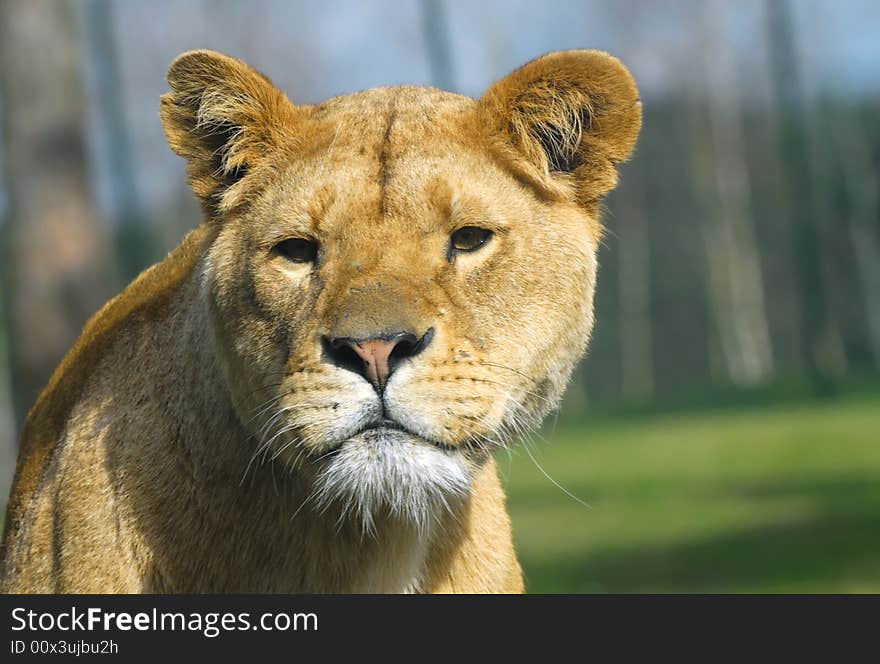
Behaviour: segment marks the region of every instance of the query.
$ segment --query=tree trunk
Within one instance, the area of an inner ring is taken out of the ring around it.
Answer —
[[[855,264],[865,308],[869,346],[875,368],[880,366],[880,229],[877,224],[880,217],[880,184],[871,160],[869,138],[856,117],[848,117],[845,122],[827,122],[832,144],[837,153],[837,163],[842,170],[844,187],[849,203],[849,215],[847,227],[855,258]]]
[[[443,90],[456,91],[455,85],[446,8],[444,0],[422,0],[422,29],[431,70],[432,85]]]
[[[9,289],[8,314],[10,321],[11,369],[17,416],[19,423],[86,320],[114,290],[112,254],[106,233],[100,223],[90,196],[84,132],[84,97],[81,74],[81,46],[69,3],[50,0],[4,0],[0,5],[0,75],[3,84],[5,160],[9,181],[9,214],[5,258],[2,262]]]
[[[640,169],[633,163],[627,170],[625,188],[617,198],[616,215],[618,238],[618,276],[620,345],[621,361],[621,393],[625,399],[636,401],[649,400],[654,394],[653,336],[651,312],[651,259],[645,207],[643,203],[644,192],[640,185]]]
[[[701,53],[708,98],[708,135],[705,139],[712,156],[705,162],[709,168],[702,177],[713,195],[706,200],[703,238],[707,260],[711,308],[715,319],[721,349],[730,378],[736,384],[746,386],[758,384],[772,375],[774,363],[764,299],[763,273],[752,216],[750,179],[744,152],[743,120],[734,54],[727,39],[718,32],[723,7],[718,1],[704,4],[705,41]]]
[[[116,46],[115,16],[116,4],[110,0],[88,0],[79,5],[84,25],[93,98],[92,102],[96,106],[101,134],[96,144],[107,167],[104,174],[108,185],[109,201],[109,220],[113,229],[121,277],[128,282],[157,259],[160,253],[151,229],[146,223],[140,201],[133,165],[132,150],[126,126],[126,116],[118,50]]]
[[[780,130],[780,151],[785,181],[784,200],[788,211],[797,276],[797,294],[801,319],[800,329],[803,360],[815,392],[824,393],[832,389],[839,337],[828,311],[828,297],[821,253],[820,229],[811,197],[810,185],[816,181],[810,157],[803,110],[805,102],[801,84],[789,0],[767,0],[767,41],[770,47],[773,85],[781,115]]]
[[[5,322],[5,289],[0,289],[0,323],[4,323],[0,327],[0,500],[8,495],[14,470],[17,453],[15,417],[12,398],[10,376],[8,360],[7,329]]]

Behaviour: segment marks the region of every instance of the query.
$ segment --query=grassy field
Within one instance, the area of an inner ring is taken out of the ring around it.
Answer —
[[[585,507],[569,497],[540,473],[521,446],[511,457],[499,456],[499,468],[506,481],[517,546],[526,574],[528,592],[880,592],[880,397],[861,396],[825,402],[620,420],[602,420],[576,428],[560,425],[530,446],[539,464],[560,484],[590,505]]]

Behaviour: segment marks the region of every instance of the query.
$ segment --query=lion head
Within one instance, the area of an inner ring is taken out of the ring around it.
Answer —
[[[171,92],[162,97],[161,118],[171,148],[187,159],[189,180],[202,205],[212,234],[202,273],[203,304],[211,323],[204,336],[215,347],[239,421],[253,437],[254,458],[273,458],[309,482],[316,506],[336,505],[369,528],[378,510],[423,526],[468,492],[471,477],[492,452],[534,426],[557,405],[574,366],[586,348],[592,327],[600,201],[616,184],[616,165],[630,155],[640,127],[641,113],[636,86],[622,63],[596,50],[559,52],[538,58],[491,86],[480,101],[430,88],[402,87],[372,89],[311,105],[294,105],[264,76],[235,59],[208,50],[181,54],[168,71]]]

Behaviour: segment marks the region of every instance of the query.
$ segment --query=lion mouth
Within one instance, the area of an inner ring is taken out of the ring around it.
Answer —
[[[397,421],[387,417],[383,417],[362,427],[355,436],[365,434],[373,436],[381,436],[384,434],[395,435],[404,434],[409,437],[447,452],[459,451],[456,447],[421,435],[409,429]]]
[[[359,432],[370,431],[393,430],[403,432],[412,435],[416,435],[398,422],[387,417],[381,419],[373,422],[363,427]]]

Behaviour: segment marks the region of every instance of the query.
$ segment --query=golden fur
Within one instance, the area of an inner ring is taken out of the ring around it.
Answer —
[[[616,164],[630,155],[642,118],[636,88],[626,69],[613,57],[594,51],[559,52],[539,58],[494,84],[479,101],[429,88],[378,88],[309,106],[295,106],[263,76],[237,60],[207,50],[185,53],[172,64],[160,112],[170,147],[188,161],[188,177],[206,218],[166,259],[149,269],[95,315],[51,379],[27,419],[4,535],[0,588],[7,592],[518,592],[524,587],[491,452],[542,419],[556,404],[591,334],[600,199],[616,184]],[[425,342],[419,353],[399,363],[380,397],[367,380],[330,357],[326,339],[375,337],[407,330]],[[466,225],[492,231],[491,239],[474,252],[452,251],[449,236]],[[315,262],[295,262],[278,247],[292,237],[317,242]],[[382,414],[400,427],[364,429]]]

